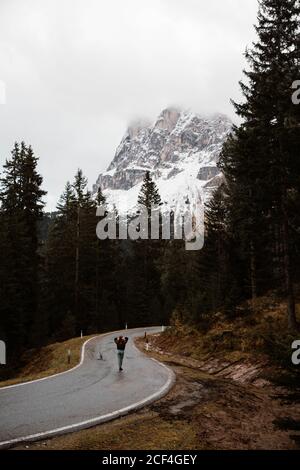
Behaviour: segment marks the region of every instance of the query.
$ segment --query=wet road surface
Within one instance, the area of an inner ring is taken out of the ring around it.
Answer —
[[[89,340],[85,346],[81,365],[71,371],[39,381],[30,382],[15,386],[0,389],[0,448],[5,448],[20,442],[39,439],[92,426],[109,420],[125,414],[163,396],[171,387],[174,381],[174,375],[168,368],[141,353],[133,344],[134,337],[143,335],[145,331],[152,333],[160,331],[160,328],[144,328],[112,333]],[[119,333],[129,337],[125,352],[123,366],[124,372],[118,372],[116,348],[113,340]]]

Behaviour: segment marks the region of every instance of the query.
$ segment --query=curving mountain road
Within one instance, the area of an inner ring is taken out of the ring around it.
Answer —
[[[169,391],[174,381],[174,375],[172,371],[162,364],[144,355],[134,346],[133,338],[142,335],[146,331],[150,333],[158,332],[161,328],[147,328],[116,332],[93,338],[86,342],[82,351],[82,358],[80,364],[72,370],[44,379],[12,386],[0,388],[0,449],[9,447],[19,442],[39,439],[92,426],[118,417],[158,399]],[[118,371],[116,353],[116,347],[113,340],[118,333],[130,337],[126,348],[122,373]],[[103,359],[98,359],[101,352]]]

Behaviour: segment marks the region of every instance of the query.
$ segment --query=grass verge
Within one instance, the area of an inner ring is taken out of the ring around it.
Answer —
[[[200,370],[196,362],[187,357],[165,351],[156,352],[152,346],[160,337],[150,337],[150,350],[146,354],[157,359],[172,368],[176,374],[176,383],[168,395],[136,412],[108,423],[84,430],[34,443],[19,445],[14,450],[140,450],[208,450],[267,449],[282,450],[299,448],[300,438],[296,424],[300,421],[300,407],[282,396],[278,399],[276,395],[279,391],[272,385],[265,387],[254,386],[250,383],[241,383]],[[145,351],[145,343],[143,338],[136,340],[136,345]]]
[[[84,342],[95,335],[79,338],[75,338],[65,341],[52,344],[41,348],[37,350],[31,350],[25,353],[20,360],[23,365],[18,369],[13,377],[7,380],[0,381],[0,388],[6,386],[12,385],[42,378],[55,374],[66,371],[76,366],[80,361],[81,353],[81,349]],[[68,350],[71,350],[70,364],[68,361]]]
[[[150,349],[147,354],[172,367],[178,377],[175,386],[166,397],[134,413],[111,422],[88,429],[30,444],[17,446],[16,449],[91,450],[170,450],[272,449],[276,450],[297,449],[300,445],[300,433],[299,368],[291,371],[291,341],[296,338],[287,331],[285,305],[270,297],[258,299],[253,310],[242,309],[237,318],[229,319],[220,315],[204,329],[186,326],[177,321],[172,328],[163,334],[150,337]],[[144,339],[139,339],[137,345],[144,350],[145,346]],[[276,380],[263,380],[267,372],[270,377],[276,375]]]

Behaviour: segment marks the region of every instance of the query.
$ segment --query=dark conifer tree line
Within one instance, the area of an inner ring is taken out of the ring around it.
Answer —
[[[29,347],[35,340],[36,328],[39,321],[38,312],[41,299],[41,278],[40,274],[41,262],[37,232],[37,226],[42,217],[43,205],[43,197],[46,193],[42,189],[42,177],[38,174],[37,167],[38,160],[35,156],[31,147],[27,147],[23,141],[20,145],[16,143],[12,151],[11,156],[4,165],[1,181],[0,194],[0,268],[0,299],[1,335],[10,347],[12,352],[17,351],[23,347]]]
[[[208,208],[207,221],[207,247],[201,256],[205,256],[212,243],[213,247],[211,262],[223,256],[221,263],[215,265],[215,274],[219,280],[224,277],[219,294],[219,304],[233,306],[244,299],[253,299],[271,289],[276,289],[286,297],[289,328],[296,329],[295,296],[295,285],[299,280],[299,215],[300,165],[299,159],[300,143],[300,109],[291,102],[291,85],[299,74],[300,54],[299,41],[300,8],[297,0],[262,0],[260,6],[256,30],[258,39],[245,53],[250,67],[245,73],[246,81],[240,83],[244,98],[243,103],[234,103],[237,115],[242,119],[241,125],[235,127],[224,147],[220,161],[220,167],[224,175],[224,184],[216,193]]]
[[[244,98],[242,103],[233,103],[242,124],[234,127],[223,148],[219,165],[223,173],[223,183],[215,192],[205,210],[205,245],[201,251],[186,251],[184,240],[99,240],[96,235],[97,207],[108,208],[100,187],[96,196],[89,193],[83,171],[78,170],[73,181],[67,182],[54,214],[44,214],[43,178],[38,172],[38,159],[29,145],[16,143],[0,175],[0,337],[8,343],[8,358],[13,362],[24,349],[79,335],[121,328],[169,323],[172,314],[180,315],[183,321],[198,324],[213,318],[214,313],[221,311],[230,316],[236,316],[238,305],[275,289],[287,302],[287,327],[296,329],[295,291],[300,279],[300,107],[292,103],[292,83],[299,78],[300,52],[299,39],[300,9],[299,0],[261,0],[259,9],[256,42],[245,52],[249,64],[244,81],[240,83]],[[151,230],[150,213],[153,208],[160,211],[161,199],[150,174],[146,172],[137,204],[146,207],[149,219],[148,229]]]

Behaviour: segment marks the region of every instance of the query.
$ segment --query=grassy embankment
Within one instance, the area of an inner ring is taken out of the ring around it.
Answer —
[[[212,356],[217,359],[227,361],[231,363],[248,360],[252,362],[261,361],[270,365],[273,370],[280,367],[287,372],[292,372],[291,356],[292,352],[291,347],[293,340],[300,338],[300,333],[290,332],[287,327],[286,304],[272,295],[259,298],[252,304],[245,303],[239,310],[238,314],[231,319],[220,313],[204,322],[198,328],[185,325],[177,318],[174,322],[173,327],[160,336],[156,338],[154,342],[155,348],[160,349],[189,358],[203,361]],[[300,302],[297,306],[298,319],[300,324]]]
[[[0,381],[0,387],[6,386],[38,379],[65,371],[75,366],[79,363],[81,354],[81,349],[84,342],[93,336],[87,336],[89,337],[75,338],[65,341],[52,344],[36,350],[27,351],[20,359],[20,367],[11,371],[9,379]],[[70,363],[68,361],[68,350],[71,350]]]
[[[177,320],[172,328],[163,334],[151,337],[149,354],[173,368],[177,377],[176,385],[165,398],[133,414],[94,428],[28,445],[32,449],[96,449],[101,450],[138,449],[294,449],[300,446],[300,369],[291,365],[291,342],[297,335],[287,333],[285,305],[272,296],[258,299],[253,310],[241,309],[240,315],[230,321],[220,314],[210,325],[196,329],[182,324]],[[145,349],[143,338],[136,342],[140,348]]]

